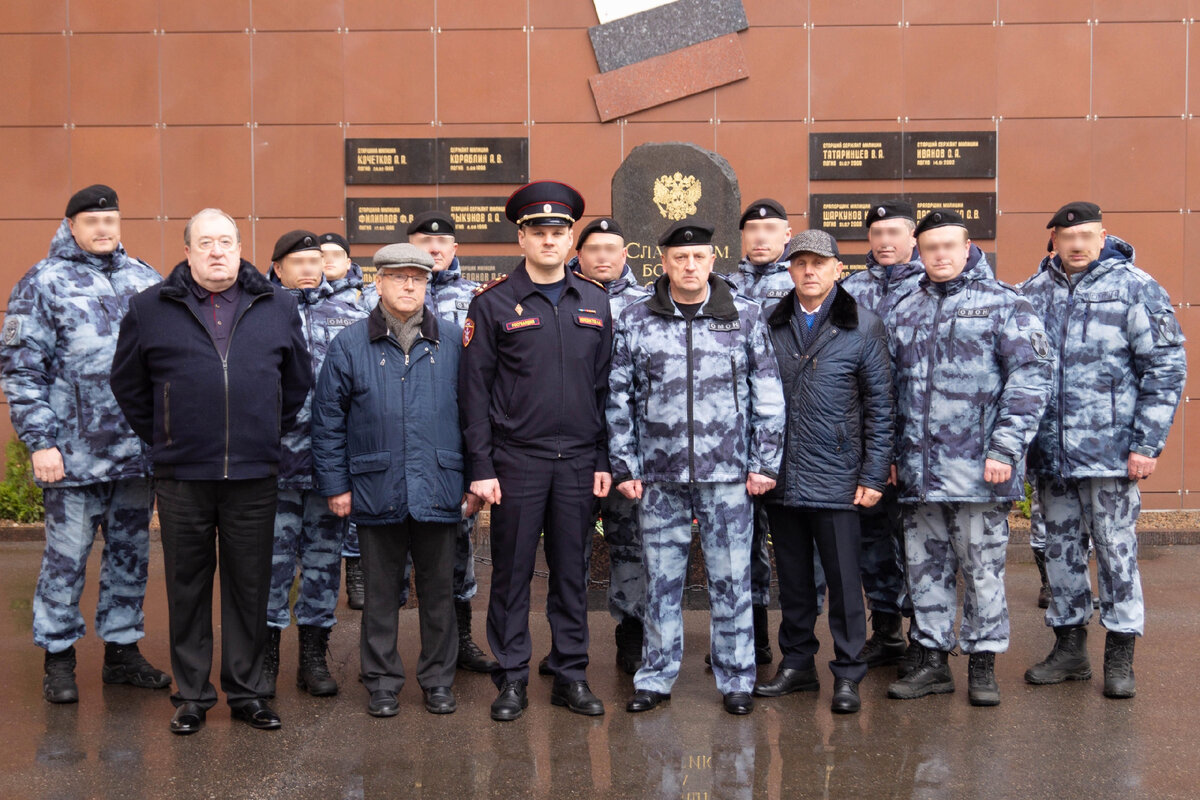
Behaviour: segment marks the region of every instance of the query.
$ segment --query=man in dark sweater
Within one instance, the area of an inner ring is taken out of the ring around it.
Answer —
[[[263,666],[281,433],[292,426],[311,385],[312,373],[294,297],[270,284],[249,262],[241,259],[240,235],[233,219],[218,209],[203,209],[190,220],[184,232],[186,258],[164,282],[136,295],[122,323],[111,373],[112,390],[133,431],[150,445],[163,546],[169,611],[172,666],[177,686],[172,732],[189,735],[202,727],[207,709],[216,704],[216,692],[209,679],[212,656],[211,596],[213,576],[219,561],[221,571],[222,643],[221,684],[235,718],[262,730],[280,728],[279,716],[263,701]]]

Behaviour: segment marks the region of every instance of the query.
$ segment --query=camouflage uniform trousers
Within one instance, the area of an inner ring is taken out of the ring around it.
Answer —
[[[906,506],[904,512],[908,582],[918,631],[915,638],[925,647],[945,651],[952,651],[956,644],[954,628],[957,600],[956,575],[961,567],[964,589],[962,626],[958,641],[963,652],[1004,652],[1008,648],[1010,628],[1004,582],[1010,500],[999,503],[942,502]]]
[[[290,624],[289,600],[298,565],[300,569],[300,585],[293,613],[299,625],[332,628],[337,621],[335,611],[337,606],[341,575],[341,553],[347,522],[329,511],[327,498],[312,490],[279,488],[276,508],[271,583],[267,615],[268,625],[282,630]]]
[[[643,540],[642,558],[647,578],[647,607],[644,623],[643,667],[634,676],[634,687],[669,694],[678,675],[683,652],[682,596],[691,541],[691,520],[698,521],[708,580],[711,615],[711,661],[718,689],[723,693],[751,691],[756,680],[750,588],[750,552],[753,508],[743,483],[711,483],[705,484],[647,483],[638,511]]]
[[[1033,551],[1044,551],[1046,547],[1046,524],[1045,515],[1039,492],[1037,479],[1031,475],[1030,480],[1031,485],[1030,506],[1030,546]]]
[[[901,521],[902,507],[898,504],[896,487],[888,486],[878,504],[872,508],[860,510],[861,537],[859,558],[862,583],[870,612],[912,615],[905,583],[903,528]]]
[[[610,613],[618,623],[627,618],[643,620],[646,609],[646,581],[642,561],[642,542],[639,530],[637,505],[614,490],[599,502],[600,517],[602,521],[604,536],[609,555],[610,579],[607,599]]]
[[[62,652],[85,634],[86,626],[79,607],[88,560],[98,528],[104,539],[95,626],[101,640],[122,645],[134,643],[144,636],[143,604],[148,574],[149,544],[149,523],[154,500],[150,478],[131,478],[76,487],[44,489],[46,545],[33,603],[33,634],[35,644],[53,653]]]
[[[477,516],[472,516],[460,522],[456,539],[453,575],[453,593],[455,602],[469,602],[477,593],[477,584],[474,566],[473,535]],[[342,558],[356,558],[360,557],[356,524],[350,523],[342,548]],[[407,603],[412,569],[411,556],[406,562],[402,579],[403,587],[399,602],[402,607]]]
[[[1038,477],[1038,486],[1046,522],[1046,572],[1054,596],[1046,614],[1046,625],[1051,626],[1085,625],[1090,621],[1093,607],[1088,569],[1089,538],[1097,558],[1101,624],[1108,630],[1118,633],[1142,635],[1144,627],[1144,602],[1137,561],[1136,521],[1140,512],[1140,492],[1137,482],[1119,477],[1071,479],[1053,479]]]

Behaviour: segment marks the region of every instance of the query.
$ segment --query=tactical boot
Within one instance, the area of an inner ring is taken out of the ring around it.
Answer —
[[[897,666],[897,678],[903,678],[918,666],[921,656],[921,646],[914,640],[915,623],[910,620],[910,628],[908,634],[908,641],[904,655]]]
[[[137,643],[122,645],[106,642],[104,662],[102,669],[102,682],[109,684],[118,684],[125,683],[139,688],[158,689],[169,687],[172,678],[166,673],[152,666],[140,653]]]
[[[280,663],[280,644],[281,630],[268,625],[268,639],[263,664],[264,688],[264,697],[274,698],[276,693],[276,686]]]
[[[635,618],[626,617],[616,626],[615,635],[617,648],[616,659],[617,664],[621,670],[630,675],[635,674],[642,664],[641,658],[644,630],[642,622]]]
[[[997,706],[1000,702],[1000,695],[994,672],[994,662],[995,654],[991,652],[970,653],[968,669],[968,695],[969,703],[974,706]]]
[[[297,684],[299,688],[316,697],[337,695],[338,690],[337,683],[330,674],[326,662],[326,652],[330,629],[315,626],[299,625],[300,647],[299,669],[297,675]]]
[[[346,557],[345,562],[345,576],[348,608],[359,610],[363,609],[365,602],[365,576],[361,566],[360,557]]]
[[[1087,638],[1087,629],[1083,626],[1057,626],[1055,630],[1056,642],[1050,654],[1041,662],[1029,668],[1025,674],[1026,682],[1039,685],[1056,684],[1068,680],[1089,680],[1092,674],[1086,646]]]
[[[910,646],[919,649],[916,665],[905,677],[891,684],[888,689],[888,697],[895,699],[915,699],[931,694],[953,693],[955,687],[947,660],[948,652],[926,648],[915,641]]]
[[[74,703],[78,701],[78,692],[74,672],[76,661],[75,648],[72,646],[58,653],[45,652],[44,664],[43,695],[48,702],[59,704]]]
[[[860,657],[871,668],[899,663],[903,658],[907,650],[907,645],[903,636],[902,615],[875,611],[871,617],[873,635],[866,641]]]
[[[772,663],[773,655],[769,639],[769,634],[767,608],[765,605],[754,605],[752,610],[753,616],[754,646],[756,664],[762,665]]]
[[[1052,598],[1052,594],[1048,580],[1045,563],[1045,550],[1032,549],[1035,564],[1039,572],[1041,583],[1037,601],[1038,608],[1047,609]]]
[[[1118,633],[1110,631],[1106,634],[1104,661],[1104,685],[1103,694],[1110,698],[1131,698],[1135,696],[1135,679],[1133,667],[1133,658],[1136,635]]]
[[[471,635],[471,625],[472,613],[469,601],[455,601],[455,607],[458,636],[458,645],[457,668],[482,673],[488,673],[499,667],[498,662],[489,658],[474,642]]]

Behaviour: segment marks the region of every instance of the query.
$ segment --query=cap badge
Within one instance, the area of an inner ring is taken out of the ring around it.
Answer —
[[[430,225],[431,230],[436,232],[439,228],[439,223],[435,221],[433,221]]]
[[[686,230],[683,234],[683,239],[689,242],[693,240],[694,236],[693,232],[690,230]]]
[[[306,247],[311,247],[315,244],[311,236],[305,236],[302,244]]]
[[[97,200],[97,205],[101,208],[107,207],[107,198],[102,197]]]
[[[1065,215],[1068,221],[1073,221],[1075,218],[1075,213],[1073,212],[1069,212]]]
[[[543,205],[543,212],[548,214],[551,213],[552,209],[552,205],[549,203],[547,203]]]
[[[882,217],[882,216],[886,216],[886,210],[883,206],[879,206],[877,210],[877,214]]]
[[[760,216],[765,218],[768,212],[766,206],[760,206],[758,211]]]
[[[608,220],[601,220],[599,227],[603,231],[607,231],[609,227]]]

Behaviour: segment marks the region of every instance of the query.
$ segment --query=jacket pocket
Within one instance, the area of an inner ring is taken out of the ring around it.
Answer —
[[[349,463],[349,471],[351,475],[352,507],[353,512],[368,517],[378,517],[384,515],[398,488],[386,480],[391,463],[391,453],[386,451],[364,453],[350,456]]]
[[[391,461],[391,453],[386,451],[366,453],[351,456],[349,463],[349,472],[353,475],[369,473],[387,469]]]
[[[163,421],[164,437],[165,441],[168,446],[172,444],[170,421],[170,382],[165,382],[163,390]]]
[[[740,414],[740,404],[738,394],[738,380],[736,358],[734,354],[730,354],[731,376],[735,414]]]
[[[83,418],[83,411],[82,394],[80,385],[77,381],[74,385],[75,409],[75,413],[77,429],[77,434],[82,435],[85,429]]]
[[[460,508],[464,487],[464,457],[459,451],[438,448],[435,453],[438,467],[435,480],[436,495],[433,499],[433,505],[437,508],[447,510],[456,510]]]

